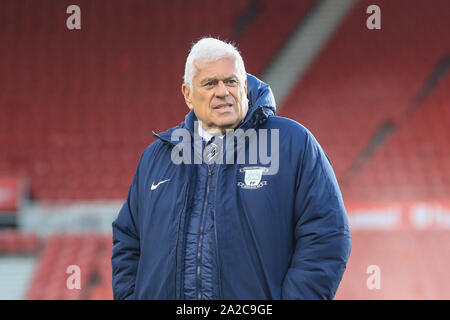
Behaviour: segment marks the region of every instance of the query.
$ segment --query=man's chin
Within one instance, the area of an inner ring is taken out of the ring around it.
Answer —
[[[236,127],[238,123],[237,118],[238,117],[233,116],[231,117],[221,117],[224,119],[220,119],[214,123],[215,127],[219,128],[222,130],[231,129]]]

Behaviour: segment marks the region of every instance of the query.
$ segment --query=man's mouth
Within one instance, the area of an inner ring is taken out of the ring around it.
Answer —
[[[212,108],[215,110],[224,110],[231,109],[233,105],[228,103],[224,104],[220,104]]]

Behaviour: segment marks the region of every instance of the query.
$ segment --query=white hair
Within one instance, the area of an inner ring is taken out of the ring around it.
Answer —
[[[233,44],[209,37],[210,38],[203,38],[193,45],[186,60],[184,76],[184,83],[188,85],[193,91],[193,78],[195,77],[197,70],[194,63],[198,60],[209,62],[216,61],[226,57],[230,57],[234,59],[236,67],[238,79],[242,88],[244,87],[245,81],[247,76],[243,60],[238,50]]]

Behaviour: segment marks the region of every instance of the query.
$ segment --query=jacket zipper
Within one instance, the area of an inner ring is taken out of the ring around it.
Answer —
[[[189,191],[189,185],[187,182],[186,187],[186,189],[183,204],[183,206],[179,216],[177,230],[176,248],[175,252],[176,256],[175,263],[175,286],[176,290],[175,294],[180,300],[181,298],[181,288],[177,288],[177,282],[178,262],[178,242],[179,244],[180,231],[181,221],[186,208]],[[179,289],[179,293],[177,292]]]
[[[197,271],[196,269],[197,277],[197,297],[199,301],[201,298],[201,283],[200,274],[201,268],[200,270],[201,258],[201,251],[202,247],[203,235],[204,223],[205,213],[207,209],[208,198],[210,189],[210,182],[211,172],[210,167],[211,166],[207,165],[208,169],[207,183],[207,187],[206,194],[203,206],[200,229],[200,236],[197,253]]]
[[[214,222],[213,220],[215,237],[216,261],[217,266],[218,286],[218,299],[222,299],[221,277],[220,263],[219,260],[218,244],[217,231],[217,227],[216,229],[217,224],[216,215],[216,207],[214,206],[213,212],[213,216]],[[221,167],[219,166],[217,175],[216,186],[216,191],[217,193],[218,180],[220,176],[220,171]]]

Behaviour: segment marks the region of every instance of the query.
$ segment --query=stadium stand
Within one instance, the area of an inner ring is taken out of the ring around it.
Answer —
[[[251,20],[250,25],[243,31],[241,37],[237,35],[234,37],[245,60],[246,69],[250,73],[257,75],[261,75],[268,66],[268,65],[281,48],[284,42],[295,29],[317,1],[312,0],[296,1],[287,0],[277,1],[264,0],[262,1],[252,1],[258,5],[250,8],[256,12],[255,18]],[[261,35],[264,35],[264,41],[261,41]]]
[[[71,33],[64,27],[66,15],[57,14],[65,11],[65,2],[57,5],[50,1],[26,1],[19,5],[10,1],[5,3],[6,8],[0,18],[5,29],[3,34],[10,46],[10,50],[2,53],[2,68],[13,77],[2,77],[3,98],[2,107],[9,117],[1,119],[0,134],[2,145],[1,169],[10,173],[23,173],[31,178],[31,191],[34,198],[44,200],[119,199],[124,197],[140,153],[153,141],[151,131],[161,131],[183,120],[186,109],[182,96],[172,94],[179,91],[186,53],[192,41],[206,34],[232,39],[234,22],[247,11],[249,1],[235,1],[231,8],[226,1],[213,2],[199,1],[192,5],[187,1],[135,1],[131,2],[111,1],[100,9],[101,4],[81,0],[79,6],[83,8],[83,26],[80,33]],[[309,0],[297,3],[282,1],[280,11],[273,10],[271,1],[261,1],[261,13],[241,34],[242,49],[248,57],[249,71],[258,74],[313,1]],[[297,12],[275,27],[268,23],[288,12]],[[260,41],[257,35],[262,33],[271,41]],[[44,19],[44,13],[57,19]],[[16,29],[16,20],[24,21]]]
[[[180,91],[185,56],[191,42],[208,32],[212,35],[230,35],[233,20],[245,7],[247,1],[237,1],[231,11],[225,1],[216,2],[198,1],[195,7],[187,1],[136,1],[130,2],[116,1],[100,2],[80,1],[79,6],[83,8],[83,28],[79,33],[69,32],[65,26],[65,3],[55,4],[51,1],[27,1],[19,4],[9,1],[1,14],[2,35],[10,45],[10,50],[2,52],[2,70],[11,77],[1,77],[3,94],[2,108],[9,116],[2,119],[0,134],[6,143],[2,145],[2,168],[9,173],[23,172],[31,178],[31,192],[36,199],[119,199],[124,197],[141,151],[154,140],[151,132],[165,130],[176,121],[181,122],[187,109],[181,95],[172,94]],[[200,20],[205,22],[201,25],[196,22]],[[46,19],[49,15],[56,19]],[[214,9],[215,15],[209,13]]]
[[[390,138],[370,160],[366,165],[351,181],[346,189],[348,195],[358,199],[393,201],[410,201],[414,199],[421,201],[433,201],[446,199],[450,193],[450,142],[448,131],[450,124],[450,109],[448,105],[450,98],[450,73],[438,85],[434,92],[412,116],[399,123],[397,128]]]
[[[444,19],[448,5],[447,1],[435,1],[432,6],[422,1],[384,1],[381,7],[383,14],[383,28],[378,31],[368,30],[365,26],[365,11],[371,1],[360,1],[350,13],[331,40],[316,59],[305,76],[292,91],[282,109],[281,114],[298,120],[313,132],[329,155],[333,164],[339,181],[346,187],[348,176],[353,164],[358,158],[365,147],[383,123],[389,120],[395,123],[401,121],[413,98],[437,62],[450,51],[448,42],[443,44],[442,40],[449,31],[448,20]],[[352,193],[359,185],[348,191],[344,187],[343,194],[346,199],[357,198]]]
[[[111,236],[105,236],[94,234],[83,235],[77,234],[54,234],[47,241],[42,253],[26,298],[35,300],[44,299],[71,299],[90,299],[92,294],[95,299],[103,299],[112,298],[110,257],[112,248],[112,241]],[[73,271],[67,268],[71,266],[75,266],[79,267],[80,273],[80,288],[68,289],[67,282]]]
[[[0,230],[0,254],[35,254],[39,249],[41,245],[40,241],[37,235],[30,233],[26,233],[10,228]]]

